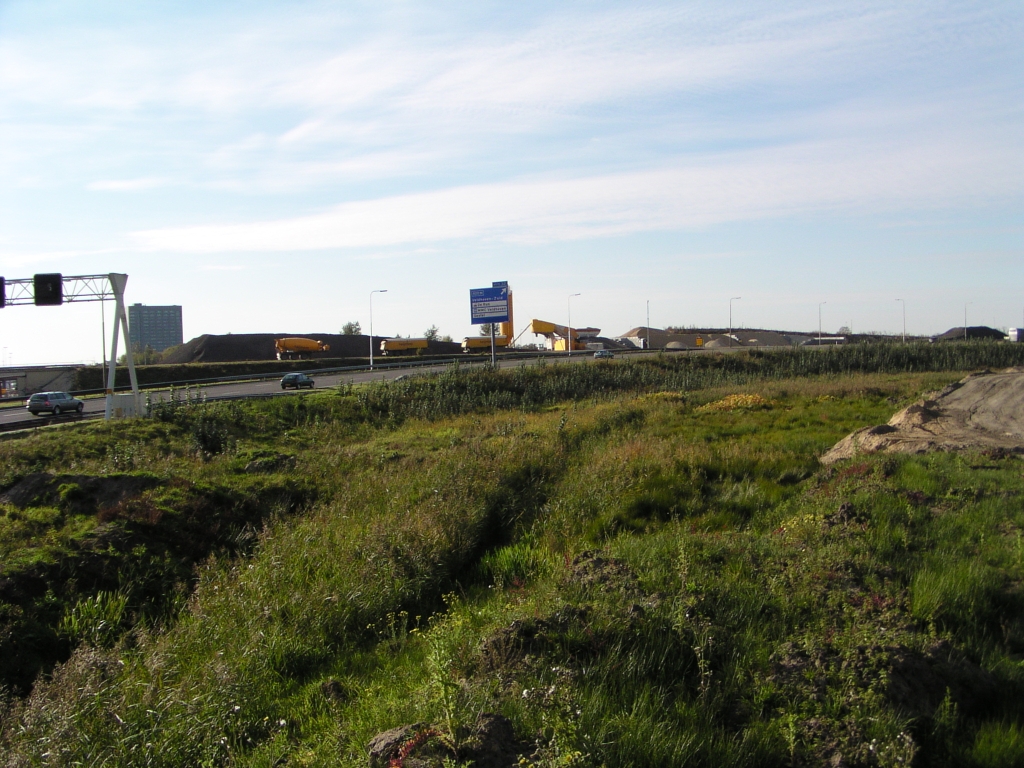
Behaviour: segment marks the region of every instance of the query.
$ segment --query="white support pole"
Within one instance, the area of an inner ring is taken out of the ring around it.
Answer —
[[[113,402],[113,395],[115,383],[117,353],[120,327],[115,312],[115,318],[114,322],[110,355],[108,359],[108,370],[106,387],[105,392],[105,419],[108,420],[112,418]]]
[[[108,276],[115,299],[115,313],[113,334],[106,391],[105,418],[109,420],[113,414],[113,397],[115,385],[116,366],[119,332],[123,330],[126,346],[126,355],[136,414],[140,413],[139,391],[130,339],[128,323],[124,303],[124,291],[128,276],[120,273],[110,273]]]

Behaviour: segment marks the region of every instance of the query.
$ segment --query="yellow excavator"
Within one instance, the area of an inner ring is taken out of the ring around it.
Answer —
[[[600,333],[600,328],[582,327],[567,328],[567,326],[536,319],[532,319],[530,329],[535,335],[542,335],[547,339],[553,351],[579,350],[584,351],[588,349],[586,342],[580,340],[595,337]],[[569,346],[571,337],[571,347]]]

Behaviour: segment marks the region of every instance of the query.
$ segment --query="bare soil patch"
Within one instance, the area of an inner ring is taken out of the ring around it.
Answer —
[[[1016,367],[997,373],[986,372],[971,375],[937,393],[927,396],[899,412],[886,424],[860,429],[842,440],[820,458],[822,464],[829,464],[861,454],[878,452],[919,454],[934,451],[956,451],[979,448],[1004,452],[1024,453],[1024,367]]]

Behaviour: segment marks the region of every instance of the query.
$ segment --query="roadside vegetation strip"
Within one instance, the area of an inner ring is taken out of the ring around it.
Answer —
[[[323,360],[259,361],[225,363],[197,363],[137,366],[136,371],[140,387],[147,389],[171,386],[199,385],[221,382],[235,382],[271,379],[291,372],[318,375],[369,370],[367,358],[336,358]],[[402,358],[384,358],[375,362],[374,369],[413,368],[457,363],[465,365],[484,365],[490,362],[480,356],[456,357],[446,356],[422,356]],[[102,392],[105,375],[97,366],[77,369],[74,386],[76,392]],[[117,379],[121,382],[127,381],[129,373],[126,367],[118,366]],[[535,353],[503,354],[502,359],[536,356]]]
[[[1020,463],[1013,457],[880,458],[821,471],[816,456],[854,428],[883,420],[901,405],[961,374],[861,375],[785,379],[780,373],[734,371],[709,390],[636,397],[666,389],[683,365],[656,359],[645,369],[602,378],[549,368],[506,385],[475,373],[396,383],[390,399],[379,385],[286,399],[167,407],[152,421],[86,427],[77,441],[43,434],[0,444],[4,489],[33,472],[71,465],[85,475],[121,470],[237,491],[258,478],[272,487],[298,477],[319,501],[303,515],[272,514],[245,558],[229,551],[203,564],[193,593],[188,582],[161,621],[134,622],[127,602],[108,589],[57,607],[61,626],[81,643],[70,659],[2,716],[0,743],[16,764],[168,765],[225,764],[365,765],[369,738],[396,725],[426,723],[457,749],[467,749],[480,713],[498,711],[510,718],[534,765],[776,765],[790,763],[904,764],[911,759],[954,764],[1012,748],[1020,688],[1012,656],[1023,642],[1013,584],[1020,583]],[[762,397],[771,408],[697,410],[733,395]],[[891,681],[924,679],[925,688],[901,693]],[[560,396],[573,382],[584,390],[576,398]],[[44,521],[35,533],[42,538],[56,523]]]
[[[36,429],[42,427],[58,426],[77,423],[101,418],[105,415],[99,411],[94,413],[70,414],[57,417],[42,418],[34,416],[20,421],[0,422],[0,432],[6,432]]]
[[[756,351],[735,354],[691,356],[668,354],[597,365],[543,365],[505,370],[478,369],[469,371],[454,368],[435,376],[417,378],[395,383],[373,383],[355,389],[361,407],[371,416],[393,421],[409,418],[442,418],[463,413],[496,409],[532,409],[548,404],[627,392],[641,393],[662,390],[688,392],[729,385],[740,386],[757,381],[812,376],[844,376],[863,373],[890,373],[938,371],[963,371],[1024,365],[1024,345],[982,343],[974,344],[866,345],[808,350]]]
[[[1024,345],[980,341],[964,343],[861,344],[827,348],[802,349],[752,350],[727,355],[703,353],[695,356],[678,353],[661,353],[673,359],[686,361],[686,365],[724,367],[732,371],[749,366],[735,364],[736,360],[769,359],[769,364],[757,363],[762,375],[824,375],[852,372],[888,372],[939,370],[969,370],[984,366],[1005,367],[1024,364]],[[146,389],[227,382],[256,381],[275,377],[287,372],[322,374],[366,370],[366,364],[336,366],[334,360],[319,361],[278,361],[140,366],[138,372],[140,386]],[[455,357],[444,356],[437,358],[386,360],[377,363],[380,369],[431,366],[445,363],[464,368],[487,365],[487,360],[479,356]],[[78,371],[74,387],[77,394],[102,392],[99,369],[83,368]],[[501,357],[529,357],[537,353],[506,353]],[[125,381],[127,369],[118,369],[119,380]],[[549,355],[553,365],[559,363],[561,358]],[[650,358],[641,358],[633,363],[646,362]]]

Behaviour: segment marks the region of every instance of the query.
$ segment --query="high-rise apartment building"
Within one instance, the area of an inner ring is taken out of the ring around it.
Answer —
[[[133,349],[142,350],[149,347],[158,352],[183,343],[182,316],[182,307],[177,305],[163,306],[148,306],[139,303],[128,306],[129,334]]]

